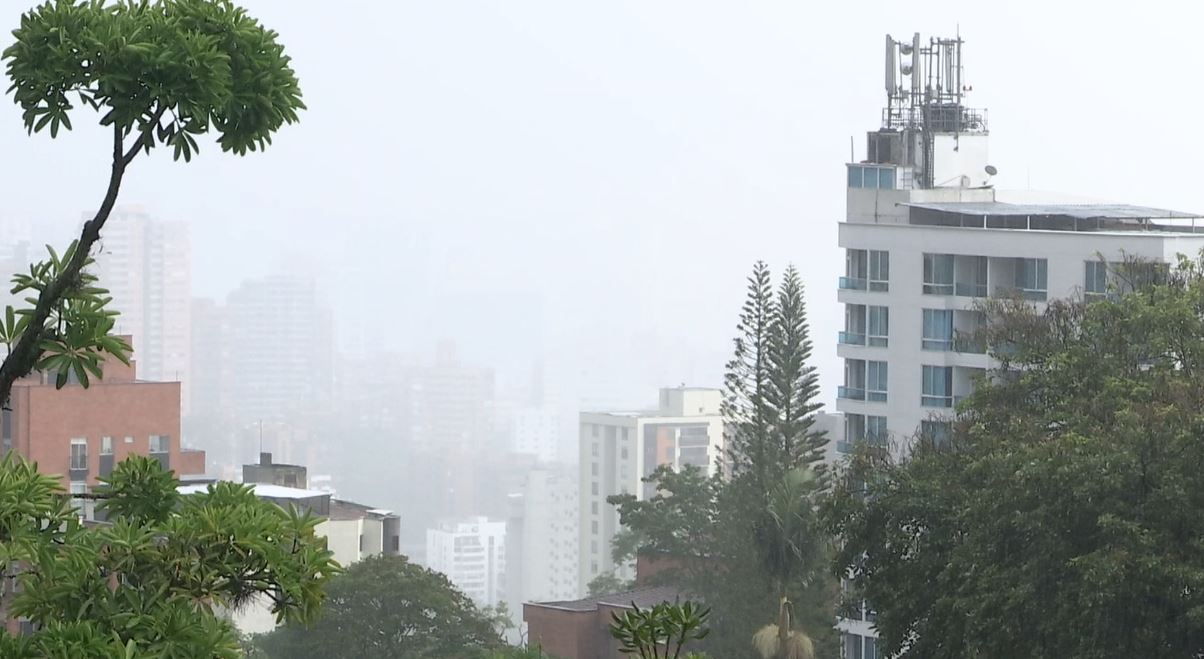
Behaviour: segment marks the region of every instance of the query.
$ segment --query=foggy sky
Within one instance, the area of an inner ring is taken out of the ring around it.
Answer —
[[[1204,210],[1197,170],[1201,9],[1188,2],[657,2],[649,0],[461,2],[241,0],[262,22],[279,31],[298,72],[307,105],[300,124],[283,129],[268,152],[239,159],[206,145],[191,165],[172,163],[167,149],[135,162],[122,192],[121,203],[141,204],[158,217],[192,222],[195,294],[221,298],[241,280],[286,268],[316,271],[334,305],[339,346],[349,351],[427,351],[440,336],[456,339],[464,356],[518,373],[537,357],[563,366],[562,382],[590,400],[652,401],[656,384],[719,384],[749,266],[760,257],[779,271],[793,261],[807,284],[816,359],[829,403],[842,376],[834,345],[842,320],[834,289],[844,264],[835,229],[844,212],[844,168],[852,135],[861,158],[865,131],[877,128],[883,99],[883,35],[964,36],[969,105],[988,108],[998,187],[1043,189],[1190,211]],[[98,203],[107,179],[107,133],[79,116],[67,138],[27,137],[7,96],[0,105],[0,217],[75,220]],[[29,0],[3,0],[1,48]]]

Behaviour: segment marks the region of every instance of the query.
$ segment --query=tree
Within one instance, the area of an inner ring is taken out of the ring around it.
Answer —
[[[612,572],[604,572],[591,579],[587,586],[587,593],[591,596],[623,592],[631,589],[635,586],[633,582],[620,579]]]
[[[1204,518],[1197,514],[1204,502],[1204,415],[1204,280],[1199,263],[1183,261],[1167,279],[1157,278],[1115,299],[1054,301],[1041,313],[1018,301],[993,301],[986,306],[989,322],[984,338],[1001,364],[964,404],[949,439],[938,442],[923,437],[907,460],[893,463],[884,455],[861,455],[837,488],[825,515],[844,542],[836,569],[851,574],[858,592],[873,605],[883,656],[900,652],[934,658],[1009,656],[1044,658],[1194,657],[1204,651]]]
[[[472,657],[489,650],[501,650],[504,645],[494,627],[494,622],[441,574],[414,564],[402,556],[371,557],[352,565],[329,584],[327,600],[319,617],[312,626],[290,625],[255,639],[255,645],[269,657],[296,659],[386,659],[394,657],[412,657],[416,659],[432,659]]]
[[[15,571],[16,593],[6,592],[0,600],[0,613],[27,618],[37,630],[30,635],[15,637],[0,629],[0,656],[11,658],[55,657],[90,658],[161,656],[204,659],[238,656],[238,637],[231,625],[214,613],[219,609],[232,609],[254,597],[268,597],[279,620],[303,622],[314,619],[323,597],[323,585],[339,569],[322,541],[313,534],[318,520],[259,499],[245,486],[223,483],[208,487],[207,492],[180,498],[174,478],[153,459],[136,456],[121,462],[95,495],[111,523],[98,526],[82,524],[56,479],[37,473],[35,466],[10,453],[0,460],[0,567],[6,575]]]
[[[717,656],[741,656],[750,653],[749,641],[758,629],[779,619],[783,596],[798,615],[799,626],[810,634],[821,649],[835,653],[835,582],[827,575],[827,532],[814,521],[823,481],[814,475],[827,437],[814,429],[817,389],[814,369],[808,363],[811,351],[801,285],[792,267],[788,269],[775,296],[768,266],[757,262],[749,279],[748,294],[740,315],[732,360],[728,363],[723,410],[728,451],[727,468],[709,479],[699,470],[662,468],[644,480],[657,486],[655,495],[641,502],[634,495],[610,496],[608,502],[618,507],[623,528],[613,546],[616,563],[628,561],[640,550],[672,557],[676,566],[659,573],[655,580],[669,583],[713,606],[707,650]],[[789,506],[778,502],[780,488],[790,486]]]
[[[136,157],[162,145],[173,148],[173,158],[188,161],[198,150],[197,136],[215,132],[220,149],[241,155],[265,148],[281,125],[295,122],[302,103],[297,80],[275,32],[265,28],[228,0],[164,0],[108,4],[102,0],[51,0],[22,15],[13,43],[0,54],[12,83],[8,90],[23,111],[23,122],[30,134],[47,130],[55,138],[60,129],[70,130],[75,102],[100,113],[99,123],[113,135],[108,186],[96,213],[84,225],[77,240],[60,256],[52,249],[50,259],[15,279],[15,292],[29,291],[28,307],[6,310],[0,338],[9,351],[0,368],[0,404],[7,404],[13,383],[36,369],[55,373],[61,387],[72,372],[86,385],[89,376],[101,378],[100,365],[106,352],[126,361],[131,347],[108,335],[113,326],[108,297],[83,270],[115,204],[126,173]]]
[[[637,656],[641,659],[679,659],[687,643],[705,638],[710,630],[705,626],[710,610],[688,601],[682,603],[662,602],[644,610],[633,602],[631,609],[613,613],[609,629],[611,636],[620,642],[620,652]]]

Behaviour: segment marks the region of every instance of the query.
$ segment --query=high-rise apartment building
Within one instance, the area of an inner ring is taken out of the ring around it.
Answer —
[[[472,517],[461,520],[443,522],[436,528],[427,530],[426,566],[432,570],[444,573],[453,584],[467,595],[479,606],[494,606],[505,599],[506,548],[506,521],[491,521],[486,517]]]
[[[333,354],[332,319],[329,311],[321,302],[313,279],[301,276],[275,275],[245,282],[228,296],[225,323],[231,411],[239,422],[294,420],[306,413],[327,408],[332,389]]]
[[[411,405],[412,441],[418,446],[440,450],[467,448],[474,450],[495,446],[496,430],[494,417],[495,379],[492,369],[466,364],[458,358],[454,343],[444,342],[439,345],[433,361],[415,370],[410,396]]]
[[[517,453],[534,456],[542,462],[551,463],[557,460],[560,450],[560,419],[554,407],[532,406],[515,409],[512,418],[512,437],[511,450]]]
[[[190,404],[189,389],[191,358],[191,247],[187,223],[157,220],[139,207],[122,207],[114,210],[104,229],[101,241],[95,251],[95,270],[101,285],[109,290],[113,300],[110,306],[121,313],[116,319],[115,332],[132,336],[138,350],[140,375],[147,380],[182,382],[182,407],[186,413]]]
[[[655,487],[640,481],[662,464],[678,469],[692,464],[711,474],[719,469],[724,447],[723,424],[720,409],[723,393],[715,388],[662,388],[658,408],[650,411],[622,412],[583,412],[580,416],[579,543],[578,591],[584,594],[590,581],[601,574],[612,572],[625,579],[634,576],[631,566],[615,565],[611,556],[611,543],[620,526],[617,510],[605,501],[608,496],[632,492],[641,500],[653,496]]]
[[[507,593],[511,612],[521,614],[523,602],[575,599],[578,592],[578,488],[575,468],[557,465],[541,465],[528,472],[520,488],[509,495],[511,507],[507,528]]]
[[[906,41],[886,40],[886,106],[879,129],[869,132],[864,160],[847,164],[847,218],[839,227],[839,243],[846,255],[846,271],[839,281],[838,298],[845,310],[845,328],[838,338],[838,353],[844,362],[844,385],[839,388],[837,406],[845,421],[843,452],[859,442],[889,444],[902,454],[918,432],[937,437],[947,432],[955,406],[993,366],[984,346],[971,339],[984,320],[976,303],[990,296],[1018,295],[1038,306],[1058,297],[1108,294],[1113,263],[1132,258],[1169,263],[1179,254],[1195,255],[1204,245],[1204,222],[1197,216],[1160,209],[1114,204],[1010,203],[991,186],[996,170],[988,161],[986,112],[965,106],[960,38],[921,40],[918,34]],[[843,620],[845,658],[877,658],[869,615]]]

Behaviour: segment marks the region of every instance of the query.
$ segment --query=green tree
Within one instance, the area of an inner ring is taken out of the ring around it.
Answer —
[[[880,454],[859,455],[836,490],[826,513],[833,530],[846,540],[837,564],[873,606],[884,656],[901,651],[930,658],[999,657],[1067,658],[1194,657],[1204,651],[1204,518],[1198,512],[1204,504],[1204,376],[1204,281],[1199,263],[1183,262],[1167,278],[1152,278],[1131,293],[1109,300],[1051,302],[1041,313],[1016,301],[993,301],[986,306],[990,322],[984,336],[1002,365],[963,405],[948,441],[921,439],[908,459],[897,463]]]
[[[327,600],[319,617],[311,626],[289,625],[255,639],[255,645],[267,656],[282,659],[389,659],[396,657],[431,659],[474,657],[487,651],[504,649],[504,645],[491,618],[451,584],[443,574],[421,567],[400,556],[372,557],[353,565],[329,583]]]
[[[809,365],[810,349],[802,287],[793,268],[788,269],[775,295],[769,268],[757,262],[749,279],[748,295],[741,311],[733,353],[725,379],[724,417],[728,451],[727,468],[709,479],[699,470],[662,468],[644,480],[656,485],[656,494],[643,502],[630,495],[609,497],[607,501],[618,507],[623,528],[613,546],[616,562],[628,561],[640,550],[673,557],[677,565],[657,575],[656,581],[672,584],[714,606],[706,649],[717,656],[736,657],[750,655],[752,634],[768,623],[779,623],[783,597],[797,616],[799,636],[811,636],[823,652],[835,653],[835,581],[827,575],[827,531],[815,522],[818,498],[824,482],[811,467],[821,457],[827,438],[814,428],[817,390],[814,369]],[[790,487],[789,507],[780,502],[782,487]]]
[[[703,640],[709,633],[706,623],[710,613],[709,609],[687,601],[683,603],[662,602],[644,610],[633,602],[631,609],[613,613],[609,629],[610,635],[620,642],[620,652],[637,656],[641,659],[679,659],[688,642]]]
[[[219,609],[232,609],[253,598],[267,598],[279,621],[307,622],[315,617],[322,601],[324,583],[339,569],[322,541],[313,535],[318,519],[282,509],[255,496],[248,487],[225,483],[212,486],[205,493],[179,497],[175,479],[153,459],[135,456],[120,463],[95,496],[112,524],[96,526],[82,524],[56,479],[39,474],[33,465],[11,453],[0,460],[0,570],[15,575],[17,588],[0,596],[0,613],[27,618],[37,629],[31,635],[15,637],[0,629],[0,656],[14,659],[39,657],[90,658],[161,656],[204,659],[239,656],[238,636],[232,626],[216,614]]]
[[[587,593],[591,596],[623,592],[629,590],[635,586],[633,582],[621,579],[613,572],[603,572],[594,577],[587,585]]]
[[[130,346],[108,335],[113,326],[106,293],[83,271],[115,204],[126,173],[134,160],[160,146],[171,147],[174,158],[189,161],[198,149],[197,136],[214,133],[220,148],[240,155],[265,148],[282,124],[295,122],[302,105],[298,83],[277,36],[228,0],[167,0],[109,3],[102,0],[50,0],[22,15],[13,43],[0,53],[12,85],[7,89],[23,112],[23,123],[30,133],[47,131],[55,138],[61,129],[71,130],[74,108],[83,105],[99,114],[99,124],[111,134],[111,160],[107,187],[97,210],[70,247],[15,279],[15,292],[27,291],[27,307],[5,310],[0,338],[9,351],[0,368],[0,403],[7,403],[13,383],[36,369],[55,373],[61,387],[72,372],[85,385],[89,376],[101,378],[100,365],[106,353],[127,360]]]

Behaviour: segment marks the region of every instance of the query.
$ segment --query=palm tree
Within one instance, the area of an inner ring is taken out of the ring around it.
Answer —
[[[789,585],[807,582],[811,574],[817,569],[822,548],[820,541],[821,536],[812,495],[817,490],[817,480],[812,472],[805,468],[796,468],[786,473],[780,482],[768,492],[764,509],[754,526],[754,535],[762,568],[770,578],[774,594],[779,602],[777,623],[767,625],[754,634],[754,646],[764,659],[814,659],[813,643],[804,632],[791,629],[791,604],[788,593]]]

